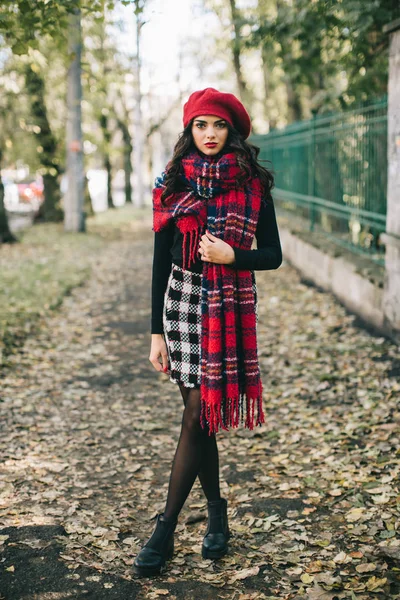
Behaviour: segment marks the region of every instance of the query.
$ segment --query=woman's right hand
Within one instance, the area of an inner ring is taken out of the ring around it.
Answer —
[[[162,334],[152,334],[151,339],[151,347],[149,359],[156,371],[161,372],[167,372],[168,368],[168,356],[166,344],[164,338]]]

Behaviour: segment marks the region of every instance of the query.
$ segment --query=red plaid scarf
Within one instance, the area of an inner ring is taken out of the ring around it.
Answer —
[[[221,428],[237,427],[240,420],[248,429],[253,429],[256,408],[256,425],[265,422],[262,406],[262,389],[257,350],[255,305],[252,272],[247,270],[238,270],[228,265],[216,264],[204,261],[203,266],[202,299],[201,358],[201,419],[203,427],[208,424],[210,434]],[[196,260],[201,236],[204,232],[206,224],[209,231],[235,248],[250,249],[255,234],[261,202],[261,184],[258,177],[251,178],[243,185],[237,185],[237,177],[240,171],[235,154],[230,153],[217,157],[206,157],[193,151],[183,159],[182,163],[187,190],[171,195],[162,204],[161,195],[165,188],[165,172],[156,181],[156,186],[153,191],[153,231],[160,231],[173,219],[184,236],[183,245],[183,268],[188,268]]]

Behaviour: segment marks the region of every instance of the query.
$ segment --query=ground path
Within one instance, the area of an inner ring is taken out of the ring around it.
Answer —
[[[326,600],[400,597],[399,570],[400,544],[396,537],[399,506],[399,399],[400,351],[390,341],[368,334],[331,296],[301,282],[297,273],[285,263],[277,271],[257,273],[260,303],[259,344],[265,396],[266,425],[251,432],[242,429],[219,435],[223,493],[228,499],[232,536],[230,554],[220,562],[202,561],[199,551],[205,524],[205,503],[197,483],[186,505],[176,533],[176,554],[165,575],[152,581],[133,578],[131,568],[134,556],[153,528],[155,514],[163,508],[170,466],[179,431],[182,406],[177,389],[164,375],[155,374],[148,360],[152,237],[147,230],[130,239],[114,240],[94,261],[92,278],[66,298],[58,312],[47,319],[38,337],[28,339],[0,380],[1,445],[0,538],[0,599],[12,600],[186,598],[190,599],[225,598],[240,600],[271,598]]]

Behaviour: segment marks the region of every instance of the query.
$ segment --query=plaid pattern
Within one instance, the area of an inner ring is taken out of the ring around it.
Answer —
[[[188,387],[199,387],[201,383],[201,295],[202,275],[182,268],[173,263],[164,298],[163,324],[169,362],[170,381]],[[252,289],[255,305],[256,322],[258,322],[257,288],[254,274],[252,271]]]
[[[173,264],[164,298],[164,309],[163,316],[164,334],[168,353],[170,370],[170,381],[189,387],[200,386],[201,378],[200,358],[201,354],[200,342],[201,328],[201,285],[202,275],[182,268]]]
[[[221,428],[237,427],[241,421],[249,429],[264,422],[262,403],[262,388],[257,350],[255,297],[252,293],[254,274],[247,270],[236,270],[228,265],[215,264],[205,261],[203,267],[201,290],[201,419],[203,426],[207,423],[210,434],[216,432]],[[202,157],[195,151],[182,158],[183,177],[187,187],[185,191],[173,194],[162,203],[161,196],[165,188],[165,174],[157,180],[153,193],[153,229],[158,232],[173,219],[183,235],[183,270],[188,269],[197,256],[199,240],[207,225],[210,232],[235,248],[250,249],[255,234],[261,202],[262,190],[260,179],[249,174],[245,183],[238,185],[238,178],[241,172],[235,153],[228,153],[219,157]],[[185,346],[185,354],[190,350],[190,346]]]

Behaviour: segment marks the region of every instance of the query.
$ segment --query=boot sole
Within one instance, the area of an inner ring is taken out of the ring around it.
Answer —
[[[226,555],[228,551],[228,547],[218,551],[212,551],[205,548],[202,548],[202,558],[205,559],[217,559],[221,558]]]
[[[140,577],[150,577],[161,574],[166,568],[166,562],[172,559],[174,551],[173,547],[168,553],[166,557],[165,562],[159,567],[140,567],[133,564],[133,570],[136,575]]]
[[[162,567],[156,568],[142,568],[135,566],[133,566],[133,570],[136,575],[140,577],[150,577],[161,574],[166,567],[164,564]]]

